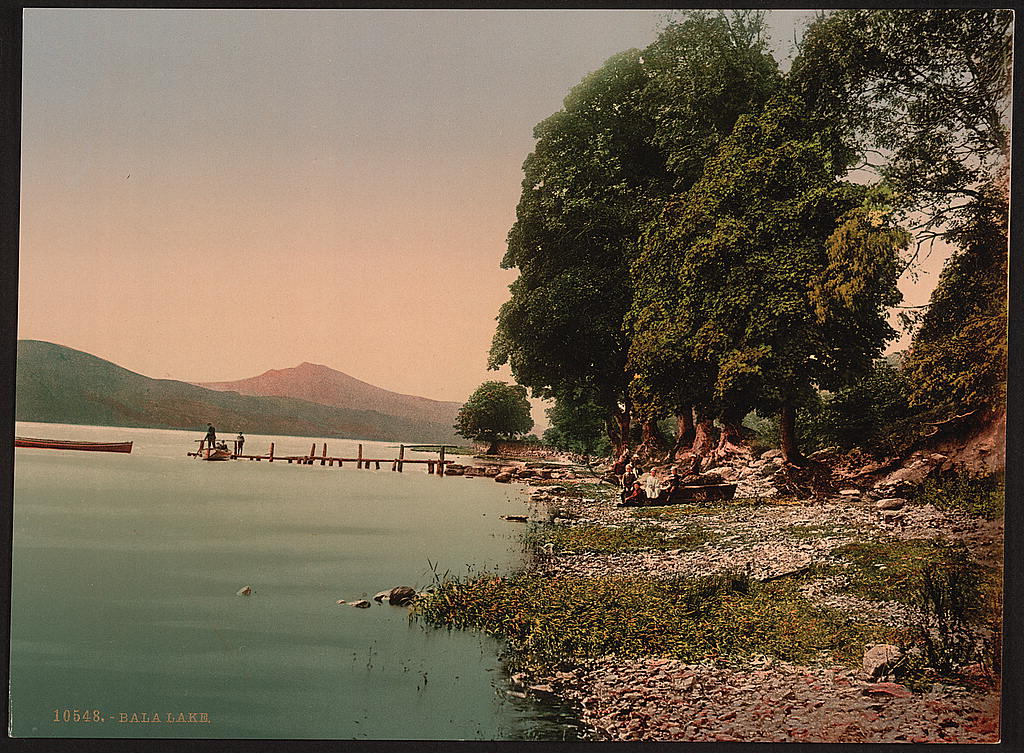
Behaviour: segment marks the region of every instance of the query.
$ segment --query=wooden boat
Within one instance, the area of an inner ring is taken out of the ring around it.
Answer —
[[[729,500],[733,499],[738,485],[734,483],[719,484],[697,485],[682,486],[671,496],[671,503],[676,503],[696,501],[710,501]]]
[[[204,450],[200,456],[201,459],[209,461],[225,461],[231,459],[232,455],[229,450],[216,448],[212,450]]]
[[[108,443],[64,440],[54,440],[19,437],[15,437],[15,447],[49,449],[108,452],[131,453],[133,441]]]

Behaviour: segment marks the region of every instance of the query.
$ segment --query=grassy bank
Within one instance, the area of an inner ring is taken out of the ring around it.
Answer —
[[[623,657],[660,656],[691,662],[765,654],[786,660],[805,661],[825,652],[844,662],[858,663],[865,644],[896,639],[890,630],[852,621],[838,611],[819,608],[800,595],[793,581],[784,580],[760,584],[739,575],[688,579],[547,577],[526,573],[504,578],[482,576],[441,583],[432,594],[418,602],[414,613],[431,624],[477,629],[506,639],[512,663],[546,670],[571,662],[611,655]]]

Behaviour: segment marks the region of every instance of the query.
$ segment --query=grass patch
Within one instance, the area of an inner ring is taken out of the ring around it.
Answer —
[[[654,526],[614,527],[588,524],[578,525],[564,525],[536,524],[525,535],[525,544],[530,550],[552,542],[554,552],[622,553],[650,549],[662,550],[692,548],[708,540],[709,534],[698,528],[680,533],[674,532],[670,533]]]
[[[759,585],[741,576],[712,576],[696,579],[546,577],[522,573],[507,578],[483,576],[440,583],[433,593],[417,602],[413,614],[431,624],[477,629],[506,639],[513,663],[549,668],[570,662],[611,655],[626,657],[661,656],[692,662],[767,654],[788,661],[807,661],[823,653],[853,666],[860,661],[864,644],[895,639],[883,628],[854,622],[841,613],[813,605],[797,592],[795,583],[787,579]]]
[[[991,568],[984,568],[972,561],[965,547],[958,543],[933,539],[911,540],[885,539],[872,539],[849,543],[833,551],[833,556],[838,556],[848,563],[848,567],[829,565],[817,568],[817,574],[844,574],[849,580],[843,591],[875,601],[895,601],[917,606],[921,605],[926,585],[926,574],[960,569],[981,581],[983,592],[989,596],[1002,587],[997,572]]]
[[[977,478],[965,474],[949,473],[937,479],[927,479],[914,497],[914,502],[918,504],[931,504],[940,509],[963,512],[991,519],[1001,517],[1004,511],[1005,487],[1003,478],[996,476]]]

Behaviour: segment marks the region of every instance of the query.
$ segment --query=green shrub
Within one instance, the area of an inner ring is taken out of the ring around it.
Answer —
[[[955,470],[942,475],[936,479],[928,478],[920,488],[914,499],[919,504],[931,504],[940,509],[959,511],[992,519],[1002,516],[1004,508],[1005,487],[1002,475],[983,477],[973,476],[961,470]]]

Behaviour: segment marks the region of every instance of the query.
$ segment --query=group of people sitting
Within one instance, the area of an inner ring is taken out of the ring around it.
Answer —
[[[661,504],[668,504],[674,494],[681,485],[682,478],[676,469],[664,485],[653,474],[644,470],[641,466],[630,463],[627,450],[613,466],[613,473],[620,478],[621,489],[619,506],[635,506]]]

